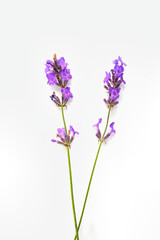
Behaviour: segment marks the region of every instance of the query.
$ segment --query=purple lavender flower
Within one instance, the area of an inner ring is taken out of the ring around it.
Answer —
[[[120,77],[122,79],[123,78],[124,66],[126,66],[128,65],[123,62],[121,57],[119,55],[118,59],[114,60],[113,63],[115,64],[114,69],[114,73],[117,78]]]
[[[72,77],[72,75],[70,73],[70,69],[66,69],[65,67],[65,69],[60,71],[59,74],[65,82],[66,81],[67,81],[71,79]]]
[[[109,90],[110,95],[110,99],[111,99],[115,100],[119,98],[119,96],[120,88],[113,88],[112,86]]]
[[[109,83],[108,80],[111,79],[111,73],[109,72],[108,74],[106,71],[106,77],[104,79],[104,83],[108,83],[107,84]]]
[[[56,84],[57,83],[56,76],[54,73],[50,72],[46,74],[46,76],[48,79],[48,80],[47,84],[52,85]]]
[[[61,58],[57,60],[56,54],[54,54],[53,61],[49,60],[47,60],[45,66],[46,66],[45,70],[46,76],[48,80],[48,82],[46,82],[50,85],[54,85],[55,84],[61,87],[65,88],[68,83],[68,82],[72,77],[72,75],[70,73],[70,69],[67,69],[67,67],[68,63],[66,63],[64,57],[61,57]]]
[[[66,106],[67,103],[70,98],[73,98],[73,95],[70,91],[70,87],[65,87],[67,88],[63,88],[61,89],[62,97],[62,102],[63,106]]]
[[[98,121],[98,123],[94,124],[93,127],[96,127],[96,131],[97,129],[96,135],[98,139],[101,139],[101,132],[99,128],[100,123],[102,122],[102,118],[101,117]]]
[[[72,128],[71,124],[69,129],[73,134],[74,137],[76,133],[77,134],[79,135],[79,132],[75,131],[73,127]]]
[[[46,82],[50,85],[53,85],[57,83],[56,75],[54,71],[54,62],[50,60],[47,60],[45,66],[46,66],[45,70],[46,76],[48,80],[48,82]]]
[[[66,138],[65,128],[58,128],[57,131],[59,136],[64,139]]]
[[[67,67],[68,63],[66,63],[64,57],[62,57],[58,60],[57,61],[57,65],[61,67],[62,71],[63,70]]]
[[[57,143],[62,145],[66,147],[70,147],[73,140],[74,140],[75,134],[79,134],[79,132],[75,131],[73,127],[71,126],[70,125],[68,133],[66,136],[65,128],[58,128],[57,131],[58,132],[57,137],[61,140],[57,140],[53,139],[50,141],[54,142],[58,142]]]
[[[118,60],[119,61],[121,62],[121,65],[127,66],[127,64],[123,62],[121,57],[119,55]]]
[[[69,100],[71,98],[73,98],[73,96],[71,92],[70,91],[70,87],[65,87],[67,88],[62,88],[61,91],[61,93],[65,96],[63,97]]]
[[[113,127],[115,123],[113,121],[110,125],[111,130],[110,130],[109,134],[108,132],[107,135],[102,139],[105,140],[113,133],[114,134],[117,132],[113,129],[115,128]]]
[[[104,86],[107,91],[108,95],[108,99],[104,99],[104,101],[107,105],[109,107],[113,107],[119,103],[117,100],[119,97],[120,90],[121,90],[120,86],[123,82],[125,85],[125,82],[123,78],[124,72],[124,67],[127,65],[121,60],[123,59],[119,56],[117,60],[116,58],[113,62],[114,66],[114,69],[111,70],[111,73],[107,73],[106,71],[106,77],[103,82],[107,84]]]

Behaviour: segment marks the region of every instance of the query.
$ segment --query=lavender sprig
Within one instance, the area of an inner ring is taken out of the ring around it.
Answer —
[[[64,106],[66,106],[69,99],[73,98],[73,96],[71,92],[70,91],[70,87],[66,87],[70,79],[71,80],[72,76],[70,73],[70,69],[67,68],[68,64],[67,62],[66,64],[64,57],[61,57],[61,58],[57,60],[56,54],[54,54],[53,59],[53,61],[49,60],[47,60],[45,66],[46,66],[45,71],[48,82],[46,82],[50,85],[56,85],[60,87],[62,96],[61,97],[61,101],[54,91],[51,97],[50,95],[51,100],[55,103],[57,107],[61,107],[62,116],[64,127],[65,128],[58,128],[57,131],[58,132],[57,136],[59,140],[52,139],[51,141],[62,145],[66,147],[67,151],[68,161],[69,173],[70,183],[71,197],[73,214],[75,227],[76,236],[77,240],[79,240],[78,230],[77,223],[75,207],[74,198],[73,187],[72,178],[72,174],[70,157],[70,153],[69,148],[73,140],[74,140],[75,134],[80,134],[74,130],[72,126],[71,125],[67,133],[67,129],[64,114]]]
[[[118,59],[117,59],[113,61],[114,67],[111,71],[110,73],[106,72],[106,76],[104,79],[104,87],[107,91],[108,95],[108,100],[104,99],[104,101],[107,105],[109,107],[113,107],[119,103],[119,102],[117,99],[119,98],[119,94],[121,89],[120,87],[122,83],[126,84],[126,83],[123,78],[124,72],[124,66],[128,66],[122,61],[122,59],[119,55]]]
[[[98,137],[99,141],[99,145],[95,159],[91,173],[84,201],[80,218],[78,225],[78,231],[79,231],[81,224],[88,197],[89,191],[90,189],[93,176],[100,151],[103,141],[105,141],[113,132],[115,135],[115,131],[113,127],[114,126],[114,122],[111,123],[110,126],[111,129],[109,133],[106,134],[107,128],[108,128],[109,120],[111,109],[113,107],[119,103],[117,100],[119,98],[119,94],[121,89],[120,87],[122,83],[126,84],[126,83],[123,78],[124,72],[124,66],[126,66],[126,64],[122,61],[121,57],[117,57],[119,58],[113,61],[114,65],[114,69],[112,69],[110,73],[106,72],[106,76],[104,80],[104,82],[106,85],[104,86],[107,91],[108,95],[108,100],[104,99],[104,102],[107,104],[108,108],[107,122],[106,123],[105,129],[102,136],[101,137],[101,132],[99,128],[100,123],[102,122],[102,118],[100,118],[97,124],[93,125],[97,129],[96,136]],[[76,240],[77,237],[75,236],[74,240]]]

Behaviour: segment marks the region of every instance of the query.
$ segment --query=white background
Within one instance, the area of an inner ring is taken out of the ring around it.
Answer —
[[[56,129],[63,126],[60,112],[49,98],[52,92],[51,88],[46,84],[47,80],[44,73],[44,64],[47,59],[52,59],[53,53],[57,53],[58,57],[64,56],[69,64],[73,77],[71,88],[74,95],[74,99],[65,112],[67,125],[72,124],[80,133],[72,145],[71,154],[77,217],[79,219],[88,182],[98,145],[92,125],[97,122],[99,117],[104,118],[100,129],[104,129],[107,113],[107,109],[102,100],[106,95],[103,83],[105,72],[112,68],[112,61],[120,55],[127,64],[125,75],[126,85],[121,94],[120,103],[111,113],[110,122],[115,121],[116,134],[102,147],[95,173],[80,232],[80,239],[87,240],[160,240],[160,155],[159,150],[160,120],[159,107],[160,73],[160,35],[159,24],[160,20],[158,0],[148,1],[137,0],[91,1],[84,0],[54,1],[16,1],[3,1],[0,8],[1,40],[0,46],[1,66],[0,77],[1,81],[0,92],[0,240],[48,240],[55,239],[59,240],[74,239],[74,225],[71,204],[66,149],[49,141],[56,136]]]

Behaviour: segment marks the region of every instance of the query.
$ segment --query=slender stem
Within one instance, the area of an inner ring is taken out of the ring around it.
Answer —
[[[103,140],[104,137],[107,130],[109,119],[111,107],[109,107],[107,118],[107,120],[106,124],[105,129],[100,142],[99,145],[96,156],[92,170],[88,186],[84,202],[80,218],[78,226],[78,230],[79,232],[79,228],[80,228],[83,216],[86,204],[89,192],[92,180],[95,168],[99,154]],[[77,236],[75,236],[74,240],[76,240]]]
[[[73,189],[72,174],[71,166],[70,155],[69,147],[67,145],[67,150],[68,162],[69,170],[70,184],[71,196],[72,204],[72,208],[73,212],[74,220],[76,235],[77,240],[79,240],[78,230],[77,223],[76,214],[75,207],[74,198]],[[66,137],[67,135],[67,129],[64,115],[63,106],[61,106],[62,116],[65,129]]]

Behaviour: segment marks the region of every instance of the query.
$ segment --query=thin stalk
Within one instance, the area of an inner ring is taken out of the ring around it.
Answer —
[[[78,232],[79,230],[79,229],[81,225],[82,220],[85,208],[88,196],[91,184],[94,172],[97,161],[102,144],[103,140],[103,139],[106,133],[109,121],[109,119],[111,107],[109,107],[107,118],[107,120],[106,124],[105,129],[100,142],[99,145],[96,156],[92,170],[88,186],[84,202],[80,218],[78,226]],[[76,240],[77,236],[75,236],[74,240]]]
[[[69,169],[70,185],[71,194],[72,206],[73,214],[75,227],[76,235],[77,240],[79,240],[78,229],[77,224],[76,213],[75,208],[74,197],[73,188],[72,175],[71,164],[70,157],[70,153],[69,148],[67,145],[67,149],[68,163]],[[63,106],[61,106],[62,115],[65,131],[67,137],[67,129],[64,115]]]

